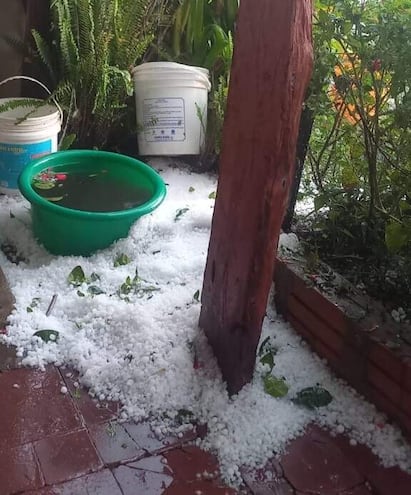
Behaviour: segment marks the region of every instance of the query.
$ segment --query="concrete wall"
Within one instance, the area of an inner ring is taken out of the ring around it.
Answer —
[[[7,40],[10,38],[24,43],[26,29],[26,15],[25,2],[22,0],[0,0],[0,81],[8,77],[21,74],[23,65],[23,52]],[[13,82],[0,87],[0,97],[11,96],[19,96],[21,91],[21,82]]]

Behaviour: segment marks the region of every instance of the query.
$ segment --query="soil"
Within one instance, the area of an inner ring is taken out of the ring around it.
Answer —
[[[356,319],[368,318],[373,313],[379,313],[381,321],[396,329],[395,339],[390,342],[390,346],[397,348],[403,345],[411,345],[411,261],[399,256],[376,257],[371,255],[351,253],[336,253],[330,250],[326,237],[306,225],[297,225],[295,230],[302,246],[300,255],[304,266],[303,271],[308,281],[332,299],[338,300],[338,306],[343,301],[355,301],[354,305],[348,304],[349,312],[357,313],[348,315]]]

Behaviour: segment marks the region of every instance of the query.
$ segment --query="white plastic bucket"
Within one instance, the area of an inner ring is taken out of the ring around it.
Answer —
[[[189,66],[171,62],[150,62],[135,67],[132,72],[134,81],[138,132],[139,155],[145,156],[168,155],[195,155],[200,154],[204,146],[207,121],[207,113],[208,93],[211,88],[208,69]]]
[[[62,115],[60,108],[52,105],[43,105],[37,108],[34,105],[39,100],[23,98],[26,100],[34,100],[32,106],[17,107],[0,113],[0,193],[11,195],[19,194],[17,180],[24,167],[32,160],[44,155],[57,151],[58,147],[58,134],[61,128]],[[0,105],[17,100],[21,100],[22,98],[0,98]],[[8,78],[0,84],[10,81],[16,78]],[[19,121],[28,115],[26,119],[20,122]],[[23,76],[17,76],[17,78],[26,78]]]

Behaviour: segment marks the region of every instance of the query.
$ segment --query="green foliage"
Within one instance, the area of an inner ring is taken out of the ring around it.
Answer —
[[[57,342],[57,341],[59,337],[59,332],[55,330],[47,329],[43,329],[45,330],[40,330],[35,332],[33,335],[38,337],[42,339],[45,343],[52,342]]]
[[[68,276],[68,283],[76,287],[82,285],[87,280],[83,269],[80,265],[78,265],[72,270]]]
[[[239,5],[239,0],[179,0],[175,13],[168,46],[162,47],[162,54],[167,58],[191,65],[209,68],[212,87],[209,98],[208,125],[207,124],[206,145],[202,155],[207,156],[221,153],[221,138],[227,99],[231,64],[233,52],[233,34],[235,27],[235,22]]]
[[[306,388],[298,392],[296,396],[293,400],[294,403],[305,407],[309,409],[314,409],[326,406],[333,401],[333,397],[325,388],[318,386]]]
[[[343,253],[345,246],[352,254],[354,242],[360,253],[368,245],[368,252],[383,257],[387,252],[408,254],[411,241],[411,201],[409,193],[411,184],[411,52],[407,47],[411,30],[411,2],[407,0],[368,0],[364,3],[353,0],[316,0],[314,17],[315,63],[314,72],[306,104],[314,111],[315,120],[307,158],[310,176],[318,192],[315,202],[316,211],[327,205],[327,211],[318,217],[317,227],[323,228],[336,250]]]
[[[50,36],[51,44],[39,33],[33,30],[32,34],[38,56],[48,71],[55,88],[53,94],[68,115],[66,132],[76,136],[77,147],[99,148],[106,145],[111,134],[124,125],[128,110],[127,102],[133,91],[133,86],[129,69],[141,59],[152,41],[159,22],[156,14],[166,2],[162,0],[53,0],[50,7],[52,19]]]
[[[231,61],[232,44],[231,33],[233,32],[238,8],[239,0],[180,0],[178,8],[176,9],[172,31],[171,56],[179,61],[208,68],[218,77]]]
[[[267,337],[261,344],[258,351],[258,356],[260,360],[260,363],[264,365],[268,365],[270,370],[268,374],[273,370],[275,364],[274,359],[277,349],[271,344],[270,337]]]
[[[189,211],[189,208],[180,208],[182,209],[178,209],[176,212],[174,219],[175,222],[179,221],[184,214]]]
[[[122,253],[118,255],[114,261],[114,267],[122,266],[131,263],[131,260],[126,254]]]
[[[284,397],[288,392],[289,388],[284,379],[280,379],[273,376],[268,373],[264,378],[263,382],[264,384],[264,391],[273,397],[278,398]]]

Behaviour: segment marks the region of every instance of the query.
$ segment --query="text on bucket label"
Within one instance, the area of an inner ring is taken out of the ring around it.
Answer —
[[[186,137],[185,124],[185,107],[183,98],[153,98],[144,100],[143,111],[143,122],[145,138],[146,142],[177,141],[185,141]]]
[[[38,143],[29,144],[11,143],[0,143],[0,187],[12,189],[18,189],[18,177],[25,166],[32,160],[36,159],[53,151],[53,143],[51,139]]]

